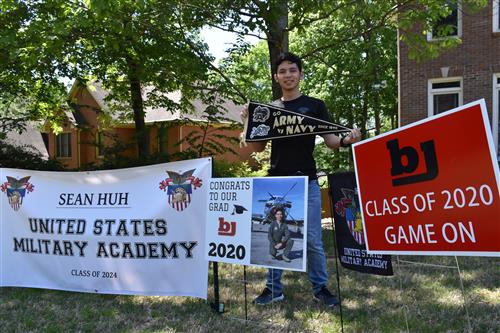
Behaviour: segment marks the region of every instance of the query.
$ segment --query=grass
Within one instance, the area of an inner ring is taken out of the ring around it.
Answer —
[[[178,297],[153,297],[89,294],[26,288],[0,288],[0,332],[277,332],[341,332],[340,314],[338,309],[331,310],[317,304],[313,301],[306,273],[286,272],[283,277],[286,301],[271,306],[257,307],[250,301],[263,290],[266,273],[265,269],[247,268],[247,321],[245,321],[245,299],[242,266],[219,264],[220,290],[221,301],[225,303],[226,313],[217,315],[204,300]],[[468,332],[468,325],[458,272],[454,269],[399,262],[393,257],[395,274],[392,278],[363,274],[340,268],[341,293],[343,300],[344,332]],[[458,257],[465,291],[472,332],[500,332],[500,260],[496,258]],[[455,257],[413,257],[403,256],[400,260],[455,267]],[[332,292],[336,290],[335,261],[329,256],[328,265],[331,274],[330,284]],[[325,242],[329,253],[334,252],[331,248],[331,236],[325,233]],[[210,282],[209,301],[213,301],[213,289]]]

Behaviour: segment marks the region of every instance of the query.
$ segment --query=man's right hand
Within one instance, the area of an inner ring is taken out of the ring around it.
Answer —
[[[266,146],[267,141],[260,141],[258,142],[248,142],[248,146],[254,151],[256,152],[260,152],[264,150]],[[249,115],[248,109],[249,103],[245,104],[240,112],[240,116],[242,121],[244,125],[247,120]],[[242,133],[243,137],[244,137],[245,133]]]

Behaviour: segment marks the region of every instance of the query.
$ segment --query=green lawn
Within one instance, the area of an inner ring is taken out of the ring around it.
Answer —
[[[102,295],[24,288],[0,288],[0,332],[340,332],[340,313],[338,309],[331,310],[314,303],[306,273],[286,272],[283,279],[286,286],[284,302],[273,306],[263,307],[252,305],[251,301],[264,287],[265,269],[247,268],[248,321],[245,322],[245,303],[242,266],[219,264],[221,301],[225,302],[226,312],[221,315],[215,314],[206,301],[191,298]],[[468,326],[459,277],[456,269],[402,263],[398,264],[393,256],[395,277],[382,277],[363,274],[340,268],[340,274],[343,302],[344,332],[468,332]],[[459,257],[467,304],[473,332],[500,332],[500,260],[496,258],[485,258]],[[436,265],[455,266],[455,257],[412,257],[404,256],[400,260],[423,262]],[[336,290],[335,261],[330,256],[329,261],[332,291]],[[213,301],[213,288],[210,282],[209,301]]]

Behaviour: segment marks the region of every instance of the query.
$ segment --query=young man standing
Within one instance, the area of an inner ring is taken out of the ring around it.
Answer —
[[[282,138],[272,140],[271,157],[271,164],[268,174],[272,176],[285,176],[304,175],[309,177],[308,194],[307,239],[307,256],[308,276],[312,286],[314,299],[332,307],[339,303],[338,298],[330,293],[326,286],[328,281],[325,255],[322,242],[321,213],[321,195],[316,173],[317,173],[313,152],[315,144],[315,135]],[[330,120],[324,101],[300,94],[300,80],[304,78],[301,59],[292,53],[283,53],[278,59],[276,64],[277,71],[273,75],[275,81],[280,85],[282,92],[282,97],[271,104],[285,109],[328,121]],[[269,269],[266,287],[260,296],[253,301],[257,304],[262,305],[284,300],[283,287],[281,282],[282,270],[278,269]],[[349,145],[360,140],[361,135],[359,129],[354,129],[346,136],[341,138],[333,134],[326,134],[322,135],[327,146],[332,149]],[[255,151],[261,151],[265,148],[266,142],[252,142],[251,145]],[[248,111],[245,107],[240,114],[244,121],[248,116]]]

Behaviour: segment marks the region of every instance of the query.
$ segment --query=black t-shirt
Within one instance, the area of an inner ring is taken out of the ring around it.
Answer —
[[[272,140],[271,157],[271,166],[268,172],[269,176],[285,176],[304,175],[309,176],[309,179],[316,179],[317,175],[316,164],[313,155],[316,135],[303,135],[305,136],[287,137]],[[323,101],[309,96],[302,95],[294,100],[286,101],[276,100],[271,103],[272,105],[319,119],[331,121],[325,105]]]

